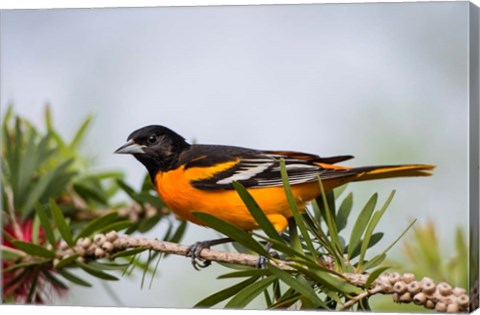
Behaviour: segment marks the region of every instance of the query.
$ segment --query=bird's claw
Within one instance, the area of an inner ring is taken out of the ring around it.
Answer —
[[[266,257],[262,255],[260,255],[256,263],[256,268],[259,269],[266,269],[266,263],[269,262],[269,259]],[[269,252],[272,257],[275,258],[279,259],[280,257],[277,251],[271,251]]]
[[[196,270],[200,271],[200,268],[205,268],[211,265],[211,261],[200,258],[199,257],[202,250],[206,248],[210,248],[210,242],[206,241],[208,242],[196,242],[192,245],[187,248],[186,255],[187,257],[191,256],[191,262],[193,266]]]

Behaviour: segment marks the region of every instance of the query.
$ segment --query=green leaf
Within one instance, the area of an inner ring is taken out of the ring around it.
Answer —
[[[68,226],[64,216],[60,208],[57,204],[53,199],[50,199],[49,202],[51,212],[55,223],[59,232],[62,237],[67,243],[70,246],[74,246],[75,244],[69,227]]]
[[[364,239],[361,245],[359,260],[358,265],[357,267],[361,270],[366,252],[369,246],[370,240],[371,237],[375,228],[388,207],[395,194],[395,191],[392,191],[383,206],[380,210],[374,213],[372,218],[368,225],[367,230],[366,228]]]
[[[280,236],[278,231],[274,227],[265,214],[261,209],[257,203],[244,186],[237,182],[233,182],[232,184],[241,198],[244,203],[251,214],[255,219],[261,229],[271,238],[276,240],[280,242],[285,242]]]
[[[126,257],[130,256],[135,255],[149,249],[149,247],[141,247],[139,248],[138,248],[122,251],[115,253],[112,257],[112,259],[115,259],[119,257]]]
[[[374,257],[365,263],[363,267],[363,270],[367,270],[371,268],[375,267],[381,264],[386,258],[386,256],[385,252]]]
[[[78,285],[87,287],[91,287],[93,286],[89,283],[80,278],[69,272],[65,269],[61,269],[56,271],[66,279]]]
[[[99,229],[98,232],[99,233],[106,233],[111,231],[115,231],[117,232],[128,228],[132,226],[132,222],[128,220],[121,220],[123,221],[118,221]]]
[[[116,179],[117,183],[124,192],[128,194],[127,195],[135,201],[140,204],[143,204],[142,200],[139,198],[137,193],[127,184],[122,180],[120,179]]]
[[[44,269],[41,269],[42,274],[47,278],[49,282],[53,284],[56,288],[67,289],[69,288],[61,281],[55,276],[54,276],[53,272],[48,271]]]
[[[73,139],[70,144],[70,148],[74,149],[77,148],[80,143],[84,137],[87,130],[92,120],[92,116],[88,116],[82,124],[76,133]]]
[[[42,176],[38,182],[34,185],[29,194],[25,202],[22,206],[24,217],[30,212],[28,212],[33,206],[37,201],[42,201],[48,191],[48,185],[55,181],[56,177],[61,174],[73,163],[73,159],[69,159],[58,166],[46,174]]]
[[[392,267],[388,266],[385,266],[383,267],[378,268],[371,272],[366,282],[365,286],[366,288],[370,288],[371,284],[386,270]]]
[[[173,242],[171,243],[176,243],[180,242],[185,233],[188,222],[188,221],[183,220],[185,221],[181,221],[180,225],[179,225],[174,234],[168,241]]]
[[[54,267],[56,269],[61,269],[66,266],[72,263],[79,257],[80,257],[80,254],[76,254],[71,256],[70,256],[59,261]]]
[[[1,248],[0,246],[0,255],[4,261],[7,260],[11,260],[20,258],[24,257],[23,253],[16,250],[12,248],[6,246],[2,246]]]
[[[267,269],[274,275],[281,280],[290,287],[301,294],[305,297],[317,307],[321,306],[325,308],[328,308],[326,304],[318,297],[311,286],[303,282],[298,279],[293,278],[290,274],[270,264],[267,264]]]
[[[251,284],[244,288],[236,292],[238,292],[225,306],[225,308],[242,308],[249,304],[251,301],[261,293],[277,279],[273,276],[270,276]]]
[[[239,243],[261,255],[266,257],[270,257],[270,254],[257,242],[246,232],[231,224],[217,218],[211,215],[206,213],[195,212],[192,214],[205,224],[210,227],[223,234],[228,236]]]
[[[118,278],[114,276],[104,272],[98,268],[92,266],[88,264],[81,262],[77,260],[75,263],[77,265],[86,272],[98,278],[105,280],[111,280],[115,281],[119,279]]]
[[[35,205],[35,210],[39,219],[40,219],[41,224],[46,236],[50,244],[55,248],[56,246],[56,242],[54,234],[50,224],[50,222],[42,206],[37,202]]]
[[[116,212],[112,212],[97,218],[87,224],[81,231],[76,238],[76,240],[77,240],[83,237],[87,237],[91,235],[95,232],[101,229],[107,227],[105,226],[110,225],[117,219],[118,215]]]
[[[339,208],[336,218],[336,224],[338,232],[342,231],[345,227],[347,225],[347,221],[351,211],[353,203],[353,195],[354,194],[350,193],[345,198]]]
[[[312,255],[314,260],[318,260],[317,254],[307,230],[307,229],[300,214],[299,210],[288,179],[288,175],[286,169],[285,161],[282,157],[280,160],[280,170],[283,184],[289,206],[292,213],[295,221],[308,248]]]
[[[30,255],[35,256],[51,259],[54,259],[56,256],[54,252],[50,251],[45,248],[35,244],[27,242],[15,240],[11,243],[15,248],[19,249]]]
[[[269,275],[270,274],[268,270],[262,269],[249,269],[251,270],[246,270],[233,272],[221,275],[216,279],[220,279],[237,278],[242,277],[253,277],[257,276],[257,277]]]
[[[322,181],[320,176],[317,176],[320,188],[321,194],[321,199],[323,203],[323,209],[322,213],[324,216],[328,229],[328,231],[332,241],[332,245],[337,261],[342,269],[344,268],[343,263],[343,259],[340,257],[342,253],[342,248],[340,243],[339,236],[337,228],[335,221],[335,201],[332,192],[325,192]]]
[[[32,236],[32,243],[37,244],[39,244],[39,235],[40,227],[41,223],[38,215],[35,215],[33,219],[32,230],[31,234]]]
[[[154,216],[146,218],[141,221],[140,222],[137,229],[141,233],[145,233],[150,230],[157,225],[157,223],[161,220],[162,216],[160,215],[154,215]]]
[[[374,233],[371,237],[368,246],[368,248],[370,248],[377,244],[383,237],[384,235],[385,234],[380,232],[378,233]],[[360,255],[361,245],[363,244],[363,240],[362,239],[353,252],[351,257],[349,258],[352,259]],[[348,246],[347,249],[345,250],[348,250]]]
[[[95,201],[103,205],[108,205],[108,198],[103,190],[97,180],[91,179],[90,180],[80,181],[76,181],[73,185],[74,190],[81,196],[85,199]]]
[[[236,294],[243,289],[256,281],[259,277],[252,277],[243,281],[232,286],[217,292],[196,303],[194,307],[210,307],[215,305],[231,297]]]
[[[124,270],[130,265],[127,263],[121,263],[123,264],[115,263],[103,263],[95,261],[90,261],[88,264],[95,268],[97,268],[103,270]]]
[[[376,192],[368,201],[359,215],[356,221],[350,236],[350,239],[348,247],[348,257],[351,258],[354,250],[358,245],[372,214],[376,204],[378,196]]]

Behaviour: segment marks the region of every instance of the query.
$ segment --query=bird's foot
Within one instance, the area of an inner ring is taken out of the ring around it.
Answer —
[[[269,260],[268,258],[262,255],[260,255],[256,263],[256,268],[259,269],[266,269],[266,265]],[[279,253],[275,251],[271,251],[269,252],[272,258],[280,259]]]
[[[211,245],[209,241],[205,241],[203,242],[195,242],[193,245],[189,246],[186,252],[186,256],[191,258],[191,262],[193,266],[196,270],[200,270],[200,268],[204,268],[208,267],[211,263],[211,261],[200,258],[199,257],[202,250],[206,248],[210,248]]]
[[[187,257],[191,257],[191,262],[194,268],[199,271],[201,268],[205,268],[211,265],[211,261],[199,257],[203,249],[208,249],[212,246],[220,244],[227,243],[233,240],[229,238],[224,238],[220,239],[196,242],[187,248],[186,255]]]

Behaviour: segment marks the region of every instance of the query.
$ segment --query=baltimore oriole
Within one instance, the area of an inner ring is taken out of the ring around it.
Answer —
[[[141,128],[130,134],[125,145],[119,148],[115,153],[131,154],[146,167],[156,191],[168,207],[180,217],[197,224],[204,225],[191,213],[196,212],[205,212],[245,230],[252,230],[258,228],[256,222],[231,184],[235,181],[246,187],[278,232],[284,231],[288,224],[287,220],[292,216],[282,184],[279,163],[283,157],[292,191],[301,210],[308,202],[320,196],[319,175],[326,192],[349,182],[395,177],[414,176],[429,176],[434,166],[421,164],[409,165],[371,166],[351,168],[334,164],[354,157],[349,155],[326,157],[305,153],[288,151],[264,151],[231,146],[188,144],[182,136],[163,126],[153,125]],[[202,249],[216,243],[208,242],[194,250],[198,253]]]

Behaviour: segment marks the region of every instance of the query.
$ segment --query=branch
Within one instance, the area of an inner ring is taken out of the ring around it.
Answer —
[[[414,303],[439,312],[446,312],[455,313],[469,310],[469,298],[464,288],[452,288],[449,284],[442,282],[436,285],[430,278],[424,278],[420,281],[416,281],[415,275],[408,273],[401,275],[397,273],[387,273],[380,275],[367,289],[366,285],[370,274],[362,274],[344,273],[342,278],[351,284],[362,288],[366,291],[349,300],[341,308],[348,309],[363,299],[376,294],[392,294],[394,302],[403,303]],[[88,238],[79,239],[76,246],[70,249],[63,241],[60,245],[54,265],[61,260],[78,253],[85,259],[95,259],[107,257],[111,258],[115,253],[131,249],[143,248],[161,253],[187,256],[188,246],[169,242],[125,235],[119,236],[113,231],[106,234],[98,234],[93,237],[93,242]],[[203,249],[197,257],[204,260],[243,265],[253,267],[257,266],[259,256],[249,254]],[[276,259],[270,261],[271,264],[283,270],[295,271],[294,263]]]

